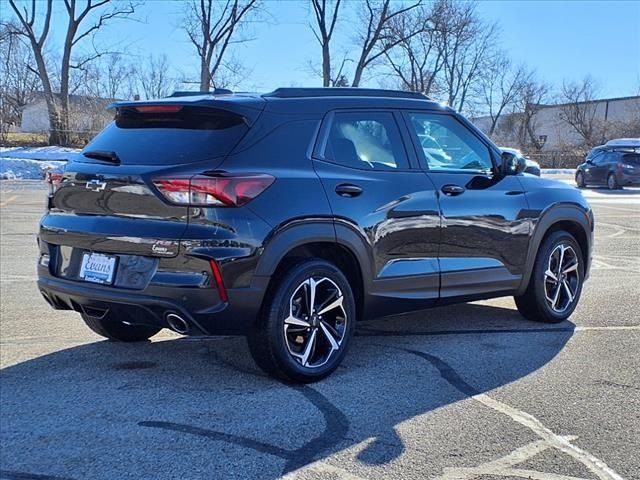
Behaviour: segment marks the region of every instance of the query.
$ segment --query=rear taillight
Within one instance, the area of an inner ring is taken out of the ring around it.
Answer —
[[[211,207],[235,207],[244,205],[258,196],[274,182],[275,177],[265,174],[249,174],[247,175],[236,175],[232,176],[222,175],[215,176],[199,175],[189,178],[162,178],[154,179],[153,183],[166,199],[175,204]]]
[[[61,172],[55,171],[48,171],[46,174],[46,181],[49,186],[49,192],[52,196],[59,186],[60,182],[62,181],[63,175]]]

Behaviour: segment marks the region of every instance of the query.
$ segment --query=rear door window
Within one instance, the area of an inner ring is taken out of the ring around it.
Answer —
[[[121,164],[150,165],[171,165],[195,162],[227,155],[247,132],[248,128],[241,116],[219,109],[185,106],[174,112],[140,112],[133,107],[119,109],[114,120],[85,147],[84,151],[114,152],[120,160]],[[82,156],[78,160],[85,162],[96,161]]]
[[[391,112],[378,112],[364,111],[362,112],[336,112],[333,117],[323,156],[325,160],[352,168],[371,170],[392,170],[408,168],[407,156],[398,126]]]

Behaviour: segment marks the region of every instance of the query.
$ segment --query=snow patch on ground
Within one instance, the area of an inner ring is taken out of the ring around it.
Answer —
[[[541,169],[541,173],[547,175],[574,175],[576,171],[576,169]]]
[[[56,146],[47,146],[43,147],[0,147],[0,158],[20,158],[38,160],[50,160],[65,161],[70,159],[74,155],[80,152],[80,149]]]
[[[67,160],[80,151],[79,149],[55,146],[49,146],[47,147],[0,147],[0,179],[43,179],[47,171],[53,168],[63,168]]]

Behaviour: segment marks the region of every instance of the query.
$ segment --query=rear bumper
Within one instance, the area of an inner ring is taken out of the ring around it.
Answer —
[[[250,287],[233,289],[228,289],[228,302],[220,302],[216,289],[163,287],[153,286],[141,291],[129,290],[92,284],[85,282],[61,279],[50,275],[45,267],[39,266],[38,288],[45,299],[54,309],[74,310],[87,315],[100,318],[109,314],[129,323],[151,325],[163,328],[170,328],[165,317],[171,313],[176,314],[183,318],[189,326],[186,335],[230,335],[245,334],[254,322],[261,306],[270,277],[255,277]]]
[[[620,186],[640,186],[640,175],[636,174],[631,175],[623,172],[617,175],[617,181]]]

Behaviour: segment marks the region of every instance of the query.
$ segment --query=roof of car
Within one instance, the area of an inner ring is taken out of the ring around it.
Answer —
[[[409,92],[394,90],[359,88],[329,88],[280,88],[268,93],[237,92],[221,89],[217,89],[211,92],[176,92],[169,97],[140,101],[121,101],[112,103],[109,108],[134,107],[141,104],[176,104],[217,108],[234,107],[229,110],[248,109],[262,110],[266,108],[275,113],[314,113],[337,108],[411,108],[449,110],[449,108],[418,92]]]
[[[613,139],[608,141],[605,145],[605,147],[640,147],[640,138],[621,138],[619,139]]]

